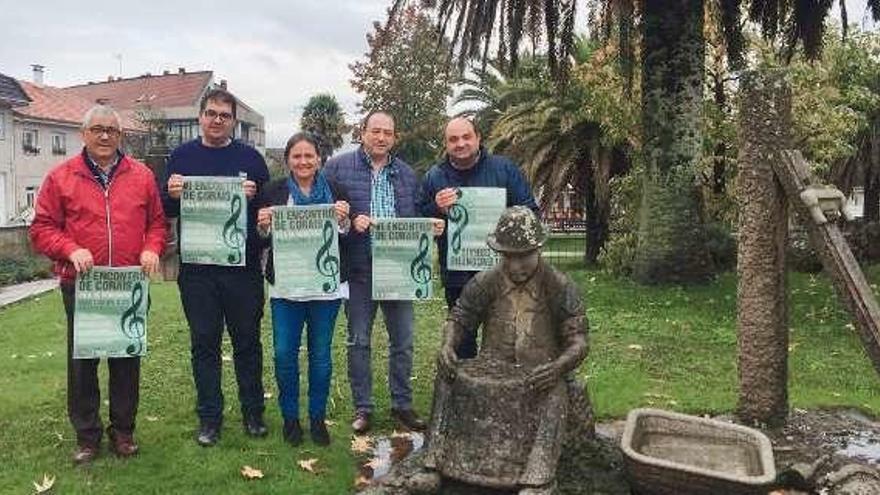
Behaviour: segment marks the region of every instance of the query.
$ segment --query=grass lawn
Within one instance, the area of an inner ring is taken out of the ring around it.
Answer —
[[[334,342],[335,370],[328,415],[337,424],[330,429],[334,440],[330,448],[318,448],[307,441],[301,448],[291,448],[282,441],[271,357],[271,335],[268,318],[264,320],[265,385],[272,398],[266,402],[270,436],[262,440],[247,439],[241,430],[231,361],[224,361],[224,389],[226,397],[226,423],[220,444],[211,450],[198,447],[193,440],[195,426],[194,395],[189,362],[189,336],[174,283],[153,284],[153,304],[149,326],[149,356],[143,360],[137,436],[142,448],[139,458],[123,462],[104,454],[92,467],[75,469],[69,461],[75,440],[65,414],[65,330],[60,294],[56,292],[0,310],[0,493],[30,493],[33,481],[47,473],[57,477],[55,493],[73,494],[156,493],[256,493],[349,494],[356,474],[356,460],[349,452],[350,397],[345,371],[344,316],[340,316]],[[623,417],[630,408],[648,405],[691,413],[732,411],[736,401],[735,276],[726,273],[710,286],[695,288],[648,288],[568,266],[567,270],[585,290],[591,327],[591,352],[578,374],[587,378],[599,418]],[[880,415],[880,382],[825,277],[791,273],[789,283],[791,312],[790,395],[792,407],[855,406]],[[440,298],[417,306],[416,360],[413,381],[417,409],[427,416],[430,405],[434,353],[437,347],[444,308]],[[386,376],[387,349],[384,328],[375,329],[374,376],[378,431],[390,432]],[[238,472],[245,464],[262,470],[266,478],[246,482]],[[318,475],[300,470],[297,460],[317,458]],[[876,294],[880,279],[880,265],[867,270]],[[232,355],[227,342],[223,352]]]

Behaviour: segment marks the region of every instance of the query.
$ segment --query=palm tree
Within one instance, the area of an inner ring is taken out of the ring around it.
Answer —
[[[303,111],[300,122],[300,129],[313,133],[318,138],[321,156],[324,161],[332,155],[335,150],[343,145],[343,136],[349,132],[350,128],[345,122],[343,112],[334,95],[324,93],[315,95],[310,98]]]
[[[610,207],[609,178],[629,170],[629,137],[619,130],[634,128],[621,120],[632,117],[633,113],[624,100],[619,79],[615,83],[613,71],[606,71],[606,77],[599,76],[605,57],[591,49],[581,49],[583,68],[562,93],[552,84],[544,59],[528,59],[510,76],[504,76],[493,63],[487,64],[488,70],[478,71],[479,77],[468,82],[456,101],[482,104],[481,109],[469,112],[476,116],[481,127],[488,130],[486,143],[496,151],[508,155],[519,163],[535,188],[541,192],[543,206],[553,204],[563,191],[573,185],[578,197],[586,199],[587,222],[585,264],[594,264],[607,238]],[[586,40],[579,39],[575,42],[586,47]]]

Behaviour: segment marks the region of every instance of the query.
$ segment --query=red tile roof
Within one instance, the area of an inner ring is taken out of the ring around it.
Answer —
[[[28,105],[14,109],[15,113],[26,117],[63,123],[80,124],[84,115],[96,102],[69,93],[64,89],[41,85],[19,80],[18,82],[32,101]],[[117,109],[123,121],[121,125],[126,129],[133,130],[142,128],[141,124],[134,118],[131,111]]]
[[[132,110],[144,104],[157,108],[196,106],[200,98],[213,76],[212,71],[200,71],[198,72],[176,73],[165,75],[142,76],[133,78],[87,84],[63,88],[63,92],[81,97],[93,102],[101,100],[118,110]]]

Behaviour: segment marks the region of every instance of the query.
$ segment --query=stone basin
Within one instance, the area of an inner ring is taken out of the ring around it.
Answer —
[[[644,495],[766,494],[776,477],[772,449],[769,439],[757,430],[720,421],[654,409],[635,409],[629,413],[621,441],[626,473],[635,493]]]

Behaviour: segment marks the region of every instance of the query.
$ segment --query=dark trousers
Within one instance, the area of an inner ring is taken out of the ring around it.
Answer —
[[[102,423],[100,417],[100,389],[98,381],[98,369],[99,359],[73,359],[73,337],[75,302],[75,285],[62,284],[61,289],[67,320],[67,376],[68,380],[67,395],[68,413],[69,419],[76,433],[78,444],[98,444],[102,436]],[[132,434],[135,428],[135,420],[139,399],[140,357],[108,359],[109,375],[109,409],[110,429],[125,434]]]
[[[477,332],[465,333],[456,349],[457,356],[461,359],[470,359],[476,357],[477,353]],[[458,300],[463,290],[463,287],[445,287],[445,295],[448,309],[450,312]]]
[[[233,350],[233,359],[238,387],[238,394],[242,413],[245,417],[262,414],[264,410],[264,391],[262,382],[263,354],[260,336],[260,322],[263,315],[264,293],[262,277],[258,271],[241,268],[189,265],[182,265],[178,280],[182,304],[190,328],[191,340],[191,363],[197,394],[197,414],[203,424],[222,425],[224,399],[221,388],[221,346],[224,324],[229,333]]]

